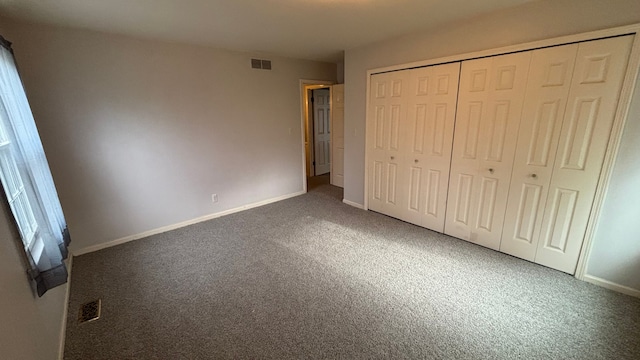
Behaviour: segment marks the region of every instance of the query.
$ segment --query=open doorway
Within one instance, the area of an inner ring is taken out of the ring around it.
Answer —
[[[303,190],[307,192],[310,186],[315,187],[327,184],[331,184],[340,188],[344,187],[344,84],[334,84],[324,81],[300,80],[300,106],[302,126],[302,143],[303,147],[302,160]]]
[[[331,87],[326,85],[313,85],[305,87],[307,101],[306,106],[305,137],[305,155],[307,186],[307,190],[331,183],[330,182],[331,161],[331,106],[330,102],[331,94]]]
[[[315,187],[328,184],[333,184],[333,167],[335,147],[334,148],[333,119],[334,102],[333,95],[333,86],[330,82],[301,80],[302,139],[303,143],[303,166],[304,190],[307,191]],[[342,151],[336,151],[342,156]],[[337,163],[342,164],[342,158]]]

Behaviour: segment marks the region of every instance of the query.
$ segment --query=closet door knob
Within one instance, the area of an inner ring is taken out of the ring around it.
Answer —
[[[391,156],[390,159],[393,160],[394,160],[394,156]]]
[[[414,163],[418,163],[419,161],[420,160],[416,159],[415,158]]]
[[[494,170],[493,168],[489,168],[488,171],[493,174]]]
[[[537,178],[537,174],[533,173],[532,175],[531,173],[531,177],[535,179]]]

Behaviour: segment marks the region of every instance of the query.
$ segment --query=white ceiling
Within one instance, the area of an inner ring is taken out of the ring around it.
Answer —
[[[6,16],[36,22],[165,40],[199,44],[241,51],[252,51],[299,58],[328,61],[339,61],[343,50],[421,30],[441,26],[447,23],[522,4],[533,0],[44,0],[0,0],[0,13]]]

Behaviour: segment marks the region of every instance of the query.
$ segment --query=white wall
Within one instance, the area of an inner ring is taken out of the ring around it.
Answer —
[[[13,22],[2,19],[1,33],[12,42],[28,95],[72,235],[72,251],[247,204],[303,191],[299,78],[336,81],[336,64],[241,53],[196,46],[136,39],[122,36]],[[250,69],[251,55],[272,60],[273,71]],[[211,193],[218,193],[220,203],[212,204]]]
[[[364,204],[365,144],[366,71],[370,69],[494,48],[640,22],[640,0],[545,0],[530,3],[417,34],[413,34],[355,49],[347,50],[345,54],[345,107],[345,199],[360,204]],[[624,264],[629,269],[638,269],[640,261],[637,256],[639,247],[635,228],[620,229],[618,240],[614,243],[615,250],[609,250],[607,257],[600,256],[603,247],[610,243],[610,238],[604,235],[608,225],[602,225],[596,238],[589,270],[610,281],[640,289],[639,278],[631,279],[631,275],[620,275],[620,270],[609,270],[605,272],[603,268],[612,269],[618,266],[604,263]],[[614,206],[609,199],[600,223],[607,224],[621,216],[624,211]],[[613,179],[613,184],[621,183],[619,177],[628,178],[623,167],[619,164]],[[622,148],[633,151],[632,137],[627,135],[623,140]],[[630,122],[638,121],[640,112],[637,108],[631,113]],[[638,89],[635,98],[640,97]],[[630,262],[636,267],[629,267]],[[627,131],[633,126],[629,124]]]
[[[640,91],[640,77],[636,82],[636,95],[631,104],[630,115],[625,126],[623,136],[609,186],[592,246],[586,271],[588,275],[622,285],[640,291],[640,140]]]
[[[337,63],[337,83],[342,84],[344,83],[344,60],[343,60]]]
[[[7,204],[2,203],[0,207],[0,358],[4,359],[27,360],[38,360],[57,359],[59,348],[67,284],[48,291],[41,298],[37,297],[30,287],[21,251],[21,241]]]

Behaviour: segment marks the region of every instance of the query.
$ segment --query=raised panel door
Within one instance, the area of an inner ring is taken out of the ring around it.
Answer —
[[[406,174],[402,169],[404,162],[405,133],[407,108],[406,103],[406,94],[408,90],[407,71],[397,71],[388,73],[372,75],[370,83],[370,103],[368,125],[368,148],[369,184],[368,189],[369,209],[395,217],[401,217],[405,204],[405,195],[406,190],[404,186]]]
[[[535,257],[535,262],[572,274],[574,273],[587,226],[612,126],[632,44],[633,35],[586,42],[578,44],[577,56],[554,165],[541,228],[541,232]]]
[[[578,45],[574,44],[533,51],[515,156],[502,237],[500,251],[531,261],[534,260],[550,183],[564,114],[568,97]]]
[[[408,173],[405,183],[407,190],[404,216],[403,220],[443,233],[451,155],[460,63],[453,63],[409,70],[408,114],[407,127],[407,151],[405,159],[405,167]]]
[[[477,213],[479,186],[478,175],[479,171],[478,148],[481,141],[480,132],[482,119],[486,116],[486,108],[489,100],[490,74],[492,67],[492,59],[488,58],[471,61],[466,61],[461,64],[461,70],[457,108],[457,113],[454,134],[447,205],[445,223],[445,233],[452,236],[466,240],[472,240],[473,218]]]
[[[331,157],[330,153],[331,147],[330,122],[330,89],[318,89],[313,91],[313,108],[314,114],[313,118],[314,128],[314,149],[315,175],[321,175],[329,172],[331,166],[330,161]]]
[[[331,98],[331,128],[332,132],[331,149],[331,168],[330,181],[332,185],[343,187],[344,185],[344,85],[342,84],[332,85]]]
[[[450,178],[445,225],[445,233],[463,239],[498,250],[500,244],[517,138],[531,57],[531,51],[462,62]]]

